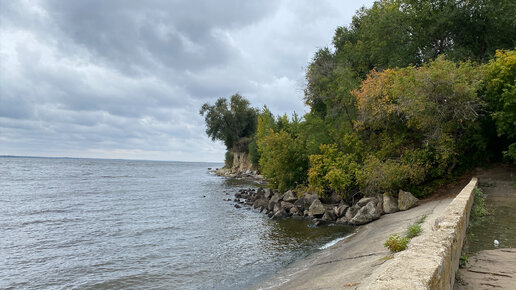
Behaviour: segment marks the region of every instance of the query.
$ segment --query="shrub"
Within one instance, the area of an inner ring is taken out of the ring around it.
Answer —
[[[309,156],[310,162],[310,168],[308,172],[308,180],[313,189],[321,196],[328,190],[336,192],[343,193],[346,189],[355,184],[355,172],[359,167],[356,155],[352,154],[348,154],[338,150],[336,144],[332,144],[328,145],[321,145],[320,148],[321,154],[317,154]]]
[[[422,231],[420,224],[416,223],[408,227],[406,236],[411,239],[412,238],[418,236]]]
[[[384,244],[384,246],[388,248],[392,253],[397,252],[399,252],[405,250],[410,239],[406,237],[402,237],[397,234],[392,234],[387,240]]]

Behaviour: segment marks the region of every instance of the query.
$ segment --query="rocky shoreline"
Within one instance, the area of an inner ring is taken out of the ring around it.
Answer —
[[[348,204],[343,200],[332,203],[323,203],[316,194],[306,193],[297,193],[292,190],[282,193],[273,190],[261,188],[255,189],[242,189],[236,194],[233,200],[236,208],[247,207],[255,209],[266,214],[272,219],[285,218],[313,219],[316,225],[327,222],[333,222],[354,225],[362,225],[373,221],[380,218],[381,215],[409,209],[418,204],[418,199],[408,192],[400,190],[397,198],[387,194],[362,198],[353,204]]]

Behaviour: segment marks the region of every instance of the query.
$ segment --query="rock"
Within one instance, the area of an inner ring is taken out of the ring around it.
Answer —
[[[272,217],[272,219],[283,218],[288,217],[288,215],[286,211],[282,208],[280,210],[276,211]]]
[[[380,214],[384,214],[383,207],[383,199],[382,195],[378,195],[376,198],[376,203],[377,201],[376,205],[377,209],[380,213]]]
[[[316,194],[312,194],[306,193],[302,196],[303,201],[304,199],[304,203],[303,207],[306,209],[308,209],[314,201],[318,199],[318,196]]]
[[[335,212],[337,217],[344,217],[346,212],[349,207],[347,204],[343,204],[336,207],[336,211]]]
[[[375,200],[371,201],[366,205],[361,208],[360,209],[354,217],[348,222],[351,224],[356,225],[360,225],[371,222],[372,221],[378,219],[381,215],[381,213],[376,206]]]
[[[348,219],[344,216],[344,217],[339,218],[335,221],[338,223],[344,224],[348,223]]]
[[[270,200],[272,202],[278,203],[281,199],[282,197],[283,196],[278,193],[275,193]]]
[[[375,198],[373,197],[365,197],[361,199],[357,202],[358,207],[362,207],[366,205],[371,201],[375,200]]]
[[[387,194],[384,194],[383,197],[383,211],[387,214],[396,212],[399,210],[398,207],[398,202],[395,197],[392,196]]]
[[[417,204],[418,200],[417,198],[413,196],[410,192],[406,192],[406,191],[401,190],[399,191],[398,202],[398,206],[399,210],[407,210],[413,207]]]
[[[337,217],[336,216],[333,210],[326,210],[323,216],[322,215],[322,220],[325,221],[335,221]]]
[[[303,197],[299,199],[294,202],[294,206],[296,206],[302,213],[305,209],[305,201],[304,197]]]
[[[296,206],[292,206],[294,207],[290,208],[290,214],[294,216],[298,215],[296,216],[299,216],[301,213],[297,207]]]
[[[276,202],[272,200],[271,199],[268,203],[267,209],[270,211],[273,211],[274,207],[278,202]]]
[[[237,204],[235,204],[234,207],[237,208],[241,208],[241,206]]]
[[[298,199],[295,193],[291,190],[290,190],[286,192],[283,197],[283,200],[287,202],[294,202]]]
[[[282,210],[284,209],[282,208],[280,203],[275,203],[273,208],[273,212],[275,213]]]
[[[352,207],[349,207],[345,214],[346,219],[349,221],[349,220],[353,219],[353,218],[359,210],[360,208],[359,209],[356,205]]]
[[[310,206],[309,209],[308,215],[314,217],[321,217],[325,212],[326,211],[324,206],[319,199],[315,199]]]
[[[267,199],[263,198],[262,198],[255,200],[253,204],[253,208],[256,208],[254,209],[261,207],[268,207],[268,203],[269,203]]]
[[[293,207],[294,207],[294,204],[290,202],[284,201],[281,202],[281,207],[288,211]]]
[[[304,209],[303,216],[308,216],[309,212],[309,211],[307,208],[305,211]]]
[[[265,195],[265,190],[261,187],[257,190],[257,194],[260,195]]]
[[[273,192],[272,189],[268,189],[267,191],[266,189],[264,196],[265,198],[269,199],[273,196]]]

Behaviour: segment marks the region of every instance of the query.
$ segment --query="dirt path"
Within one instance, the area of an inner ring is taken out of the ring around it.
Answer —
[[[389,252],[383,245],[384,241],[393,233],[404,233],[407,227],[426,214],[427,218],[423,226],[423,230],[430,230],[434,219],[443,212],[454,196],[460,192],[463,186],[455,186],[455,194],[423,202],[417,207],[410,210],[382,216],[379,220],[361,227],[356,234],[338,243],[334,246],[310,256],[291,265],[278,273],[269,280],[251,289],[354,289],[368,283],[370,275],[377,267],[386,262]]]
[[[472,252],[476,255],[470,257],[465,268],[459,269],[454,289],[516,289],[516,187],[514,183],[516,179],[516,170],[510,167],[499,165],[486,170],[477,170],[479,181],[479,186],[486,195],[486,207],[491,213],[477,224],[471,225],[470,230],[473,236],[466,246],[466,252]],[[494,242],[495,238],[499,243],[501,249],[496,249]]]

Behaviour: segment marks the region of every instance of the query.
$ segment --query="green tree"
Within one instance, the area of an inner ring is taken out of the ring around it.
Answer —
[[[355,91],[359,113],[356,127],[365,140],[369,153],[364,162],[363,174],[358,179],[365,191],[383,190],[392,191],[404,186],[420,184],[424,181],[451,173],[458,164],[464,144],[468,144],[468,132],[477,130],[479,115],[482,109],[482,102],[477,93],[482,83],[482,70],[477,66],[468,62],[456,64],[439,56],[439,58],[419,68],[411,67],[400,69],[389,69],[382,72],[372,71],[359,90]]]
[[[516,163],[516,50],[504,51],[499,49],[496,53],[496,59],[492,60],[487,66],[486,87],[486,100],[489,105],[489,110],[496,125],[498,135],[507,139],[505,143],[509,143],[507,150],[504,152],[505,156],[511,159]]]
[[[199,113],[205,117],[206,127],[206,132],[213,141],[218,140],[223,141],[227,149],[239,152],[247,150],[247,143],[242,149],[238,145],[240,140],[245,137],[250,138],[256,130],[257,118],[257,109],[250,107],[250,102],[238,94],[234,94],[230,99],[229,104],[227,98],[219,98],[214,105],[204,104]]]

